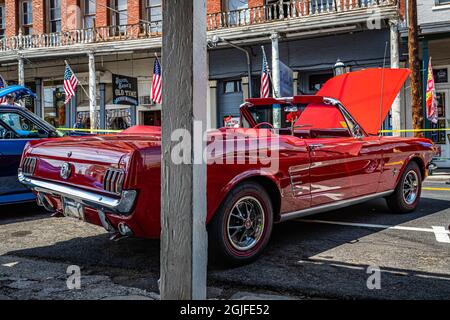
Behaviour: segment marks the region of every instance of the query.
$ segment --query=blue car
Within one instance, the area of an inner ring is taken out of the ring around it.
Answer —
[[[23,150],[27,142],[33,139],[50,138],[61,137],[65,135],[27,109],[17,105],[2,104],[0,107],[0,205],[9,204],[27,201],[35,201],[34,195],[17,180],[17,173]],[[16,100],[24,96],[28,96],[35,97],[35,94],[30,90],[22,86],[14,85],[0,90],[0,98],[13,94]]]

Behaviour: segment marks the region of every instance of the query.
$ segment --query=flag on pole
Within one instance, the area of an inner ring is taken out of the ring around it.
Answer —
[[[263,57],[262,72],[261,77],[260,96],[262,98],[268,98],[270,95],[269,82],[270,72],[269,67],[265,53],[263,52]]]
[[[75,94],[76,88],[78,84],[78,80],[68,64],[66,62],[66,66],[64,76],[64,81],[63,86],[66,96],[66,98],[64,104],[67,104],[70,100]]]
[[[435,84],[432,66],[431,62],[431,58],[429,59],[428,74],[427,80],[426,97],[426,115],[428,120],[435,124],[438,122],[437,108],[437,104],[435,88]]]
[[[151,97],[152,101],[158,104],[160,104],[162,99],[162,94],[161,73],[161,68],[158,57],[157,59],[156,57],[155,60],[153,70],[153,74],[151,92]]]
[[[0,74],[0,89],[2,89],[6,87],[7,87],[7,83],[6,82]],[[6,95],[5,97],[1,97],[0,100],[0,104],[2,103],[6,103],[7,99]]]

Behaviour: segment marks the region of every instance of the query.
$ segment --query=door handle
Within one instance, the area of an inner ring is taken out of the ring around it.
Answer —
[[[315,151],[313,150],[319,149],[323,147],[323,144],[310,144],[309,147],[310,151]]]

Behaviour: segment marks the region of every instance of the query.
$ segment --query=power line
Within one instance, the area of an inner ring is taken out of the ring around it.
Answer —
[[[129,15],[128,14],[128,9],[127,7],[127,12],[122,12],[118,10],[107,5],[104,5],[96,2],[96,0],[89,0],[90,2],[94,4],[112,11],[121,15],[123,15],[127,17],[137,18],[135,16]],[[146,20],[138,18],[139,21],[142,22],[150,24],[153,22]],[[154,21],[153,23],[155,23]]]

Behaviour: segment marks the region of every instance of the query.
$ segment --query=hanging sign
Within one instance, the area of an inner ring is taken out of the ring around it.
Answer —
[[[137,78],[114,74],[112,74],[113,90],[113,104],[138,106],[138,89]]]

